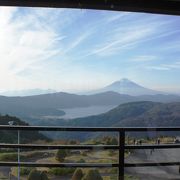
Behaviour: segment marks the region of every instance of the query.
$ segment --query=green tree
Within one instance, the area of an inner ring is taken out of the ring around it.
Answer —
[[[79,169],[76,169],[72,177],[72,180],[81,180],[83,176],[83,174],[82,170],[78,168]]]
[[[56,154],[56,160],[60,161],[58,162],[63,162],[65,158],[68,154],[66,150],[62,149],[59,149]]]
[[[88,171],[82,179],[83,180],[103,180],[103,179],[100,174],[98,170],[96,169],[92,169]]]

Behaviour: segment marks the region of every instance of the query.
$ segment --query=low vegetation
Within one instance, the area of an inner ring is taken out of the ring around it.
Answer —
[[[36,171],[38,170],[34,169],[29,173],[27,180],[49,180],[45,172],[41,171]]]
[[[91,169],[83,176],[82,180],[93,180],[91,179],[96,180],[103,180],[103,179],[98,170],[96,169]]]
[[[67,150],[61,149],[59,149],[56,154],[56,160],[58,160],[60,162],[64,162],[65,158],[68,154]]]
[[[98,170],[96,169],[89,169],[86,173],[82,173],[84,172],[80,169],[76,169],[76,170],[73,175],[72,178],[72,180],[103,180],[103,179]]]
[[[83,174],[82,170],[78,168],[78,170],[77,168],[72,177],[72,180],[81,180],[83,176]]]
[[[50,168],[48,172],[50,175],[60,176],[64,176],[73,174],[75,170],[75,168]]]

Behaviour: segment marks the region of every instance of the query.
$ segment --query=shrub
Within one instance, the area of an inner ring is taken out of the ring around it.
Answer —
[[[20,174],[21,176],[25,176],[30,175],[28,174],[32,171],[31,170],[35,169],[31,167],[20,167]],[[15,176],[18,176],[18,167],[12,167],[11,169],[11,173]]]
[[[75,170],[74,168],[51,168],[49,172],[49,173],[57,176],[61,176],[66,175],[73,174]]]
[[[41,180],[49,180],[45,172],[43,170],[40,174],[41,178]]]
[[[83,156],[87,156],[87,152],[85,151],[81,151],[81,155]]]
[[[88,171],[82,179],[83,180],[103,180],[103,179],[100,174],[98,170],[96,169],[92,169]]]
[[[40,179],[40,175],[39,171],[38,171],[34,169],[29,173],[28,180],[39,180]]]
[[[62,149],[59,149],[56,154],[56,160],[60,161],[58,162],[63,162],[65,158],[68,154],[66,150]]]
[[[85,160],[81,158],[81,159],[76,162],[78,163],[85,163],[86,161]]]
[[[112,138],[107,139],[106,144],[109,145],[117,145],[118,143],[117,139],[114,137]]]
[[[111,174],[117,174],[118,172],[118,168],[112,168],[110,171]]]
[[[34,169],[30,167],[21,167],[20,170],[20,175],[24,176],[22,175],[27,175]]]
[[[71,145],[79,144],[79,142],[75,140],[70,140],[69,143]]]
[[[104,144],[109,145],[117,145],[118,143],[118,142],[117,138],[113,137],[107,136],[102,138],[104,139],[102,140]]]
[[[118,141],[117,138],[113,137],[111,140],[111,145],[118,145]]]
[[[28,180],[48,180],[48,178],[45,172],[38,171],[35,169],[34,169],[29,173]]]
[[[72,180],[81,180],[83,176],[83,173],[81,169],[76,169],[72,177]]]
[[[115,155],[115,151],[113,150],[109,150],[108,156],[109,155],[110,156],[114,156]]]
[[[0,154],[0,161],[17,161],[18,158],[17,153],[4,153]]]

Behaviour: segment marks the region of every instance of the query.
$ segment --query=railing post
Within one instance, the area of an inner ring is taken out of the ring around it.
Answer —
[[[18,148],[18,164],[20,163],[20,148]],[[18,175],[18,180],[20,180],[20,165],[18,165]],[[20,130],[18,130],[18,144],[20,144]]]
[[[123,130],[119,131],[119,175],[118,179],[120,180],[124,180],[124,159],[125,153],[124,155],[125,151],[125,132],[126,131]]]

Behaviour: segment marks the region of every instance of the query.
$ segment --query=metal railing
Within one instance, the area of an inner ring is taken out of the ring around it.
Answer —
[[[66,149],[93,150],[119,150],[119,159],[118,163],[47,163],[25,162],[0,162],[0,166],[16,166],[21,167],[19,166],[28,167],[60,167],[73,168],[77,167],[84,168],[105,168],[110,167],[108,168],[116,167],[119,169],[118,174],[118,180],[124,180],[124,168],[127,167],[162,166],[169,166],[180,165],[180,162],[154,162],[132,163],[125,163],[125,149],[163,149],[176,148],[180,148],[180,144],[153,144],[131,145],[125,144],[125,138],[126,132],[163,132],[168,132],[166,131],[172,132],[176,131],[176,132],[180,131],[180,127],[150,127],[152,128],[136,127],[133,128],[129,127],[125,128],[115,127],[105,128],[107,127],[59,127],[55,126],[51,127],[43,126],[11,126],[1,125],[0,130],[24,131],[58,131],[81,132],[115,132],[119,134],[119,141],[118,145],[51,145],[29,144],[8,144],[0,143],[0,148],[35,149],[46,149],[50,150],[55,149]]]

